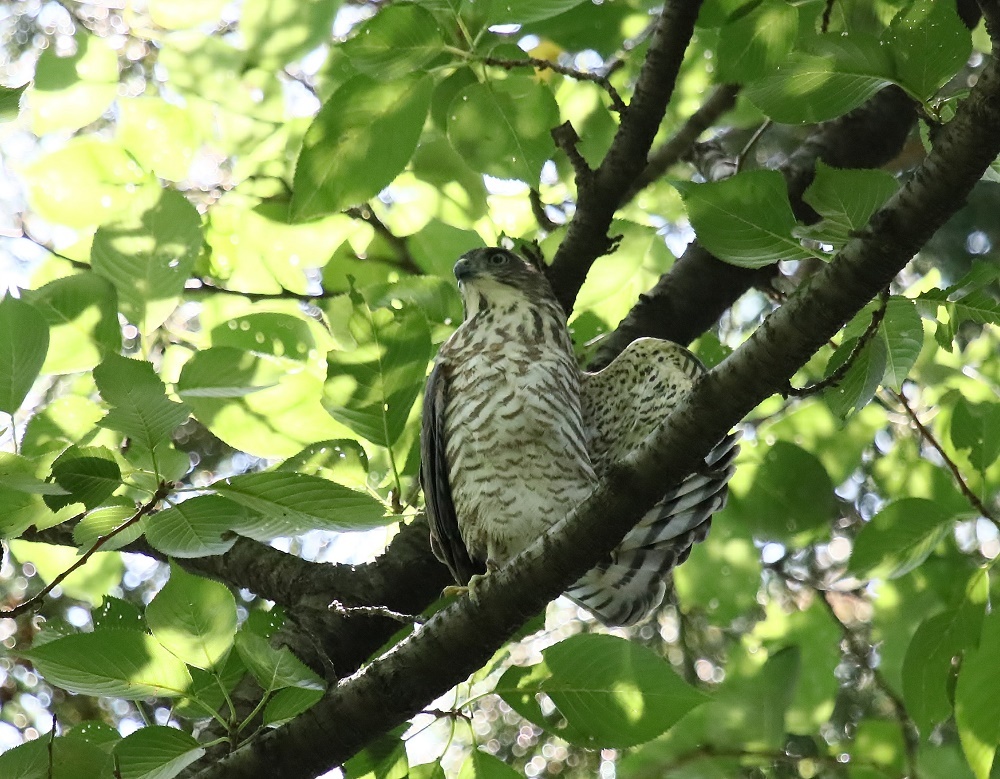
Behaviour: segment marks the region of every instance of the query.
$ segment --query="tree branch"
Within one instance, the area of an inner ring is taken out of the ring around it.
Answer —
[[[569,312],[594,260],[609,251],[613,244],[607,234],[613,216],[626,193],[647,165],[647,157],[666,110],[701,4],[701,0],[667,0],[659,17],[647,55],[641,68],[632,98],[606,156],[593,175],[577,180],[578,198],[576,213],[548,271],[553,288],[564,309]]]
[[[956,210],[1000,149],[1000,61],[991,58],[967,99],[959,105],[955,118],[943,128],[930,155],[862,233],[851,240],[831,262],[805,283],[800,293],[772,314],[739,349],[700,380],[663,426],[630,456],[610,469],[606,479],[582,504],[503,568],[486,577],[477,590],[477,602],[467,598],[436,614],[415,633],[333,688],[309,711],[284,726],[266,734],[200,774],[201,779],[251,779],[280,770],[284,778],[311,777],[343,762],[369,741],[422,710],[427,703],[474,672],[528,618],[610,551],[662,492],[662,483],[680,481],[738,421],[760,402],[781,389],[794,373],[904,267],[926,240]]]
[[[694,241],[648,294],[644,295],[615,330],[602,341],[591,366],[594,370],[606,366],[632,341],[641,336],[650,336],[687,344],[707,330],[747,289],[769,280],[774,268],[748,269],[723,263]],[[792,154],[780,170],[787,180],[792,208],[798,218],[810,224],[819,218],[800,198],[814,177],[816,161],[820,159],[832,166],[846,168],[874,168],[885,164],[898,154],[918,117],[913,102],[899,87],[887,87],[853,112],[820,125]]]

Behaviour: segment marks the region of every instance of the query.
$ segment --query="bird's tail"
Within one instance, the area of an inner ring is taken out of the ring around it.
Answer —
[[[739,433],[731,433],[706,456],[706,469],[689,476],[665,495],[626,536],[608,559],[589,571],[564,593],[574,602],[590,611],[604,624],[625,626],[639,622],[661,603],[666,589],[666,578],[674,567],[686,560],[693,545],[707,537],[712,515],[726,504],[728,482],[733,473]]]

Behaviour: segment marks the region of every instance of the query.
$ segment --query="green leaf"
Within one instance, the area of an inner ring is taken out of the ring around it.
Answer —
[[[74,37],[75,53],[62,57],[56,46],[49,46],[43,49],[37,63],[34,81],[28,95],[28,106],[32,132],[39,137],[53,132],[79,129],[99,119],[117,95],[119,78],[117,53],[104,38],[79,31]]]
[[[277,691],[270,699],[264,709],[263,718],[264,724],[273,727],[280,725],[293,719],[316,704],[323,697],[323,691],[318,689],[306,689],[299,687],[287,687]]]
[[[979,648],[966,656],[960,670],[955,691],[955,717],[959,738],[968,763],[977,779],[986,779],[990,776],[997,746],[1000,741],[1000,694],[997,686],[996,659],[1000,654],[1000,613],[992,611],[984,618]]]
[[[320,405],[323,383],[314,363],[262,356],[231,347],[213,347],[194,354],[183,367],[177,386],[178,394],[191,407],[196,418],[217,436],[235,448],[261,457],[287,457],[297,452],[306,444],[343,435],[345,429],[333,421]]]
[[[113,779],[111,756],[103,749],[80,738],[43,736],[22,744],[0,754],[0,775],[7,779]]]
[[[90,370],[109,354],[117,354],[122,350],[121,327],[118,321],[117,300],[114,287],[102,277],[94,273],[84,272],[54,280],[35,290],[25,290],[22,298],[40,311],[50,329],[50,347],[41,370],[46,373],[63,374]]]
[[[368,481],[368,457],[362,445],[354,439],[341,439],[321,442],[313,444],[281,463],[275,470],[296,472],[320,477],[354,489],[365,489]]]
[[[142,614],[137,606],[130,602],[111,596],[105,595],[99,607],[94,607],[91,611],[91,617],[95,631],[106,630],[131,630],[146,631],[146,625]]]
[[[151,450],[189,417],[188,407],[166,398],[165,388],[150,363],[112,355],[104,360],[94,371],[94,379],[103,398],[112,408],[100,422],[101,426],[121,433],[133,439],[146,449]]]
[[[279,313],[261,312],[233,318],[213,328],[211,338],[213,346],[228,347],[245,351],[302,361],[315,359],[317,355],[317,343],[309,324],[300,317]]]
[[[451,102],[448,114],[447,133],[450,144],[473,170],[503,179],[518,179],[537,187],[543,164],[554,155],[555,147],[550,133],[559,123],[559,107],[547,86],[528,76],[515,75],[502,79],[472,84],[460,91]]]
[[[184,694],[191,682],[186,666],[147,634],[136,631],[104,631],[66,636],[22,653],[50,683],[76,694],[119,697],[128,700],[136,700],[150,696],[176,697]]]
[[[251,60],[258,63],[260,67],[279,69],[287,63],[325,43],[328,39],[333,20],[340,4],[338,0],[248,0],[243,4],[240,19],[240,33],[246,41],[246,47]]]
[[[518,779],[522,774],[515,770],[497,758],[477,748],[472,750],[459,772],[458,779]]]
[[[401,737],[406,728],[398,728],[394,731],[380,736],[344,764],[343,769],[345,779],[405,779],[409,775],[406,745]]]
[[[778,67],[774,74],[749,85],[744,91],[747,98],[772,120],[783,123],[816,123],[837,117],[860,105],[891,82],[893,67],[881,42],[874,38],[854,36],[818,36],[808,43],[805,51],[792,52]]]
[[[28,87],[28,83],[20,87],[12,88],[4,86],[0,86],[0,122],[4,122],[16,119],[19,113],[21,96]]]
[[[73,527],[73,540],[80,548],[87,548],[98,540],[135,515],[137,507],[130,501],[121,497],[122,505],[111,505],[90,512]],[[142,535],[145,520],[139,520],[101,545],[103,551],[113,551],[127,545]]]
[[[920,565],[951,530],[952,514],[933,502],[923,498],[904,498],[891,503],[876,514],[856,537],[848,571],[860,578],[895,578],[903,575]]]
[[[104,447],[79,447],[71,446],[52,465],[52,475],[55,480],[68,494],[64,495],[45,495],[45,502],[54,511],[74,502],[83,503],[88,510],[96,508],[114,493],[122,485],[122,475],[113,453]]]
[[[160,644],[189,665],[206,670],[215,666],[232,647],[237,625],[236,602],[232,592],[222,584],[189,574],[175,564],[171,566],[170,579],[148,605],[146,611],[146,620],[152,633]]]
[[[8,452],[0,452],[0,485],[24,493],[43,495],[64,495],[68,492],[57,484],[39,478],[39,472],[48,471],[47,461],[43,460],[36,461],[23,456]]]
[[[978,644],[982,623],[989,594],[989,578],[984,568],[973,573],[958,603],[954,603],[944,612],[929,617],[920,624],[908,645],[902,667],[903,694],[908,712],[923,734],[929,734],[937,724],[948,718],[952,711],[952,687],[956,670],[955,658],[959,658]]]
[[[160,326],[175,309],[202,245],[201,218],[194,206],[181,194],[172,190],[163,190],[157,203],[141,213],[100,227],[94,238],[92,250],[92,264],[95,271],[109,280],[116,288],[122,312],[146,335]]]
[[[796,7],[781,0],[765,0],[745,14],[739,14],[724,25],[720,31],[717,54],[718,60],[718,77],[721,83],[747,84],[771,74],[791,52],[798,30],[798,13]]]
[[[241,475],[212,484],[211,488],[223,496],[259,514],[279,531],[273,535],[288,535],[319,529],[342,532],[369,528],[386,524],[385,510],[380,502],[367,494],[355,491],[318,477],[286,472],[264,472]],[[246,532],[246,528],[239,527],[240,532]]]
[[[189,29],[207,23],[216,22],[219,18],[225,5],[225,0],[149,0],[148,11],[153,22],[159,27],[169,30],[180,30]]]
[[[183,771],[187,767],[204,756],[205,750],[192,736],[176,728],[149,725],[134,732],[120,741],[115,747],[114,752],[117,758],[121,779],[170,779]]]
[[[422,312],[414,306],[404,306],[398,310],[391,308],[370,308],[361,296],[355,293],[351,308],[345,311],[347,322],[335,323],[351,341],[343,351],[333,351],[328,356],[328,376],[324,392],[324,406],[333,418],[346,425],[357,434],[380,446],[391,447],[401,436],[414,403],[424,385],[428,361],[431,357],[431,341],[429,328]]]
[[[511,667],[498,681],[495,691],[520,713],[530,719],[539,715],[535,696],[541,693],[549,697],[571,728],[557,734],[589,748],[622,748],[649,741],[664,732],[691,710],[706,700],[705,696],[681,680],[664,660],[646,647],[608,635],[584,634],[566,639],[542,651],[543,662],[529,668]],[[546,721],[535,723],[550,729]]]
[[[182,107],[169,103],[158,97],[141,96],[129,98],[119,98],[117,106],[117,138],[125,149],[148,171],[161,178],[171,181],[185,181],[188,177],[199,146],[199,135],[194,112],[188,107]]]
[[[20,407],[31,388],[45,361],[49,345],[49,329],[44,317],[36,308],[21,300],[6,296],[0,302],[0,411],[13,415]]]
[[[905,297],[891,296],[887,304],[885,314],[875,337],[884,342],[886,353],[886,367],[882,379],[882,383],[898,391],[919,356],[923,343],[923,325],[914,301]]]
[[[274,649],[266,639],[242,629],[236,636],[235,643],[236,648],[247,667],[267,694],[281,688],[294,687],[310,690],[323,690],[325,686],[321,678],[296,658],[286,648]]]
[[[434,81],[428,76],[415,75],[408,78],[382,82],[361,74],[342,85],[321,108],[306,134],[295,170],[291,214],[297,222],[336,212],[375,196],[403,170],[415,150],[429,107]]]
[[[808,236],[840,248],[858,231],[866,225],[872,214],[880,208],[896,191],[899,185],[894,176],[881,170],[854,170],[833,168],[817,160],[816,176],[803,195],[803,200],[815,209],[824,220],[807,232]]]
[[[88,559],[87,563],[74,571],[61,581],[59,585],[65,597],[88,602],[93,606],[99,605],[110,589],[119,585],[124,571],[124,566],[120,555],[116,553],[98,552]],[[10,553],[20,562],[32,562],[43,582],[50,584],[78,561],[80,553],[74,548],[16,540],[9,541]]]
[[[741,267],[758,268],[783,260],[805,259],[811,255],[792,234],[796,221],[789,203],[785,180],[779,172],[769,170],[746,171],[725,180],[705,184],[675,183],[682,195],[689,218],[701,244],[720,259]]]
[[[28,186],[28,197],[32,208],[47,221],[80,229],[90,227],[117,218],[134,204],[141,193],[138,186],[144,182],[144,173],[136,162],[121,146],[94,135],[81,135],[73,138],[57,150],[39,158],[22,170]]]
[[[402,3],[381,8],[376,15],[358,27],[356,34],[344,44],[343,50],[353,65],[360,73],[382,80],[394,80],[418,71],[442,52],[444,42],[438,22],[430,12],[415,3]]]
[[[835,515],[836,501],[833,484],[826,470],[816,456],[794,444],[778,440],[766,453],[753,479],[752,487],[745,497],[742,509],[746,517],[755,518],[750,528],[756,536],[780,541],[793,539],[800,533],[812,533],[826,528]]]
[[[231,549],[237,539],[231,530],[247,520],[248,511],[243,506],[215,495],[202,495],[176,504],[148,518],[144,533],[150,545],[162,553],[179,558],[200,557],[223,554]]]
[[[525,24],[550,18],[581,5],[585,0],[493,0],[489,7],[488,17],[491,24]]]
[[[950,433],[951,440],[956,449],[968,449],[970,462],[976,469],[983,471],[995,462],[1000,453],[1000,403],[973,403],[964,398],[958,398],[951,420]]]
[[[884,36],[887,48],[893,58],[897,82],[919,100],[928,100],[965,65],[972,51],[971,32],[960,19],[954,4],[937,2],[933,0],[916,0],[906,5],[894,18]]]
[[[877,337],[871,339],[857,355],[844,376],[822,395],[833,413],[845,419],[865,407],[871,400],[889,369],[889,360],[886,340]],[[849,358],[857,344],[858,338],[847,338],[834,352],[827,366],[827,374],[832,375]]]

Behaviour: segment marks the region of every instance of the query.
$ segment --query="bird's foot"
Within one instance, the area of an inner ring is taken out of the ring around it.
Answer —
[[[459,597],[468,595],[474,603],[478,603],[477,590],[487,579],[497,567],[491,560],[487,560],[487,571],[482,574],[476,574],[471,577],[467,585],[463,586],[459,585],[453,585],[445,587],[442,592],[442,597]]]

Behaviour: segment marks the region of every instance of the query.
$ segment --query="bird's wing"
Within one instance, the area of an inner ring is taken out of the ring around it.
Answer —
[[[583,416],[588,436],[588,450],[595,468],[599,474],[613,463],[636,449],[649,434],[654,431],[692,387],[697,379],[705,370],[699,360],[688,350],[672,342],[651,338],[642,338],[633,342],[609,365],[599,372],[584,374],[581,390]]]
[[[453,576],[461,584],[466,584],[473,574],[480,571],[482,567],[472,561],[460,533],[450,485],[444,419],[448,389],[447,375],[442,365],[439,361],[430,372],[425,391],[421,437],[421,458],[420,477],[430,530],[432,548],[436,556],[447,565]]]
[[[712,514],[724,506],[727,494],[727,483],[733,472],[738,436],[730,433],[706,458],[704,468],[675,485],[665,484],[663,497],[625,537],[609,559],[587,573],[566,592],[569,597],[589,609],[606,624],[634,624],[660,603],[664,593],[664,580],[672,568],[685,560],[693,544],[706,538]],[[645,337],[634,342],[603,371],[584,375],[581,396],[589,453],[599,475],[642,443],[680,402],[705,370],[696,357],[679,345]]]

